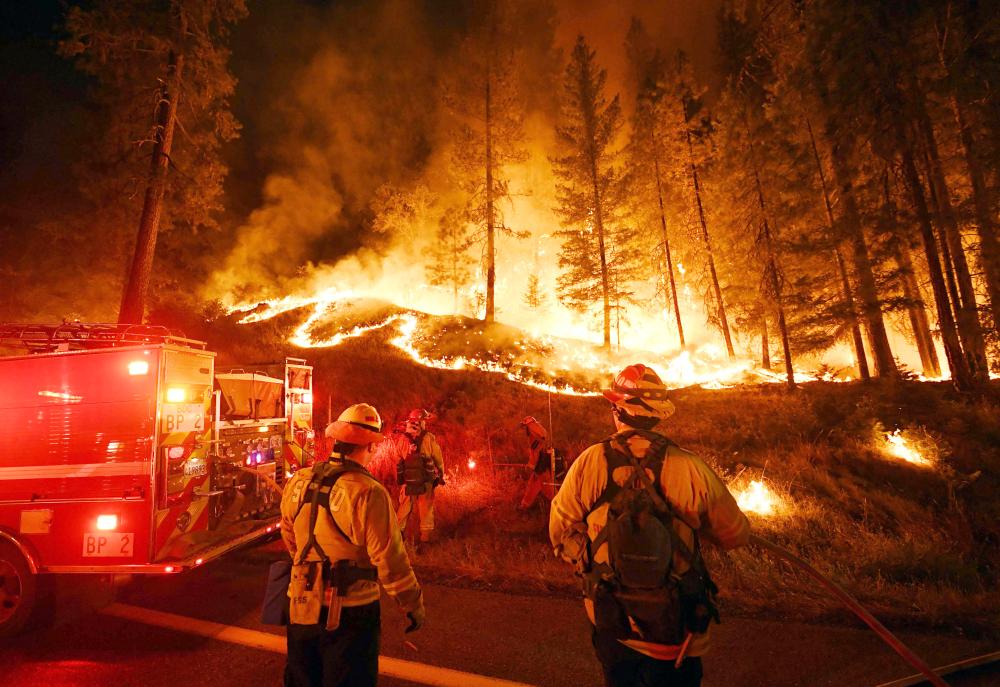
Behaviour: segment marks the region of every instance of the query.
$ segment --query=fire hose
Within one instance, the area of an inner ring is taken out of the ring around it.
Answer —
[[[878,620],[852,596],[837,584],[823,575],[807,562],[786,549],[756,535],[751,535],[751,542],[772,554],[795,565],[819,583],[863,621],[887,644],[899,655],[923,675],[936,687],[949,687],[947,682],[937,675],[931,667],[918,656]]]

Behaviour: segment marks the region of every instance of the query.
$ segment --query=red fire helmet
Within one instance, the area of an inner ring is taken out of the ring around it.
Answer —
[[[651,368],[642,364],[633,364],[623,369],[615,378],[611,388],[602,391],[603,395],[613,404],[629,415],[641,417],[654,417],[662,420],[674,415],[675,407],[668,397],[668,391],[657,373]]]

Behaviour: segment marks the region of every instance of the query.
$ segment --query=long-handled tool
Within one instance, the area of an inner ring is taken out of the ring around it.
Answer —
[[[786,549],[756,535],[751,535],[751,543],[760,547],[800,568],[829,591],[863,621],[900,656],[927,678],[930,683],[936,687],[949,687],[947,683],[935,673],[933,669],[902,642],[853,597],[837,584],[823,575],[807,562]]]

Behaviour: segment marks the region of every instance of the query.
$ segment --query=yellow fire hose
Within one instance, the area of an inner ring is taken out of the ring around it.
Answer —
[[[772,554],[793,564],[804,571],[829,591],[872,629],[875,633],[899,655],[922,674],[934,687],[949,687],[947,683],[935,673],[933,669],[910,649],[878,620],[853,597],[837,584],[823,575],[807,562],[786,549],[756,535],[751,535],[751,543],[763,548]]]

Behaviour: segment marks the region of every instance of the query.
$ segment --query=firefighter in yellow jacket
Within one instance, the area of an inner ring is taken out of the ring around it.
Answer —
[[[298,471],[285,486],[281,504],[281,534],[293,561],[289,595],[289,617],[285,685],[292,687],[374,686],[377,682],[380,635],[379,583],[394,598],[410,621],[407,631],[419,629],[425,619],[422,593],[404,548],[388,492],[364,467],[381,437],[382,420],[371,405],[359,404],[347,408],[325,432],[334,441],[331,459]]]
[[[397,480],[401,487],[397,516],[401,529],[405,530],[411,513],[415,509],[419,525],[421,543],[434,541],[434,492],[437,487],[444,485],[444,468],[442,451],[434,435],[427,430],[427,422],[433,418],[432,414],[422,409],[414,409],[406,420],[404,432],[409,441],[406,454],[397,466]]]
[[[661,425],[675,410],[657,373],[644,365],[630,365],[619,374],[604,395],[611,402],[616,434],[584,450],[572,465],[551,507],[549,533],[556,554],[575,565],[583,582],[586,612],[594,625],[592,641],[608,687],[632,685],[700,686],[702,672],[701,657],[709,648],[708,622],[719,619],[713,601],[716,590],[700,554],[701,538],[726,549],[748,545],[750,534],[749,522],[719,477],[700,458],[670,442],[661,432]]]

